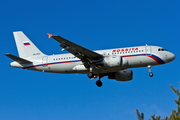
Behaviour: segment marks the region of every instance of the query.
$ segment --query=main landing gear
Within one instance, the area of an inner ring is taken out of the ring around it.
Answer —
[[[152,73],[152,66],[150,65],[148,65],[149,76],[152,77],[155,75]]]
[[[103,84],[101,80],[100,79],[96,81],[96,85],[99,87],[101,87]]]
[[[94,73],[92,72],[89,72],[87,75],[92,81],[95,77]]]
[[[101,87],[103,84],[101,80],[100,79],[101,77],[98,75],[96,75],[92,72],[90,72],[86,75],[92,80],[93,80],[98,77],[99,79],[99,80],[96,81],[96,85],[99,87]]]

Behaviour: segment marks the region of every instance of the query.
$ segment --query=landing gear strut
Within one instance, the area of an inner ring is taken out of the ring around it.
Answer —
[[[150,65],[148,65],[149,76],[152,77],[153,77],[154,74],[152,72],[152,66]]]
[[[91,80],[92,80],[97,77],[92,71],[95,66],[93,65],[91,65],[90,70],[89,74],[88,72],[87,75]]]

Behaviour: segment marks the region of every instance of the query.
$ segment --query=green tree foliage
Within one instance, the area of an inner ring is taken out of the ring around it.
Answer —
[[[140,114],[138,110],[139,109],[136,109],[136,113],[139,120],[144,120],[144,113],[142,113]]]
[[[171,85],[170,84],[171,89],[177,94],[178,98],[178,100],[175,100],[175,102],[177,105],[177,112],[176,110],[172,110],[172,112],[170,116],[165,118],[166,119],[161,119],[161,116],[157,116],[153,115],[151,116],[152,120],[180,120],[180,93],[178,89],[176,89]],[[144,113],[140,113],[137,108],[136,111],[136,112],[138,120],[144,120]]]

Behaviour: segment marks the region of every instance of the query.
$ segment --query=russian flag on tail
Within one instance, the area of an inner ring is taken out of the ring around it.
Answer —
[[[23,42],[24,46],[27,46],[31,44],[29,42],[25,42],[24,44]]]

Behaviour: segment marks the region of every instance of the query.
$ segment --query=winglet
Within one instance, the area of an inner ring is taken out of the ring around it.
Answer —
[[[53,36],[54,36],[54,35],[47,33],[49,39],[50,38]]]

